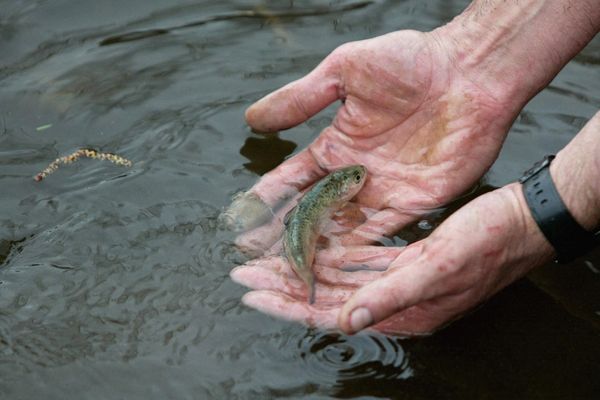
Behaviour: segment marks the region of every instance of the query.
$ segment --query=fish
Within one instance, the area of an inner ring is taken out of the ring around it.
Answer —
[[[300,279],[305,282],[308,288],[308,303],[313,304],[315,300],[315,281],[312,266],[315,257],[316,243],[324,224],[328,221],[333,213],[341,208],[359,192],[365,183],[367,175],[367,169],[361,165],[353,165],[333,171],[313,186],[299,201],[297,205],[285,216],[284,221],[285,228],[282,241],[285,255],[291,267]]]

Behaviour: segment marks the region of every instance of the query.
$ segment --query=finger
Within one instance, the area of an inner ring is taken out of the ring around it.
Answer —
[[[387,334],[405,336],[427,335],[432,333],[435,329],[431,320],[431,316],[427,315],[420,306],[413,306],[382,321],[368,328]]]
[[[326,175],[329,172],[321,168],[311,153],[307,148],[300,152],[263,176],[249,191],[258,196],[269,206],[273,209],[277,207],[282,201],[295,195]]]
[[[372,215],[363,223],[357,227],[351,232],[340,237],[341,244],[346,246],[351,245],[371,244],[372,243],[380,242],[382,238],[392,235],[406,225],[414,221],[416,217],[414,214],[400,212],[394,209],[386,209]]]
[[[383,320],[394,314],[433,297],[437,294],[433,288],[439,286],[434,284],[436,280],[434,273],[435,269],[419,261],[400,267],[393,268],[381,278],[357,290],[354,295],[343,307],[339,317],[339,324],[342,330],[348,333],[353,333]]]
[[[271,207],[264,202],[260,197],[251,191],[247,191],[235,195],[227,209],[219,215],[218,220],[219,225],[226,229],[238,232],[246,231],[264,224],[272,219],[274,215]]]
[[[243,252],[254,257],[258,257],[267,250],[271,249],[274,254],[279,249],[272,248],[281,238],[285,227],[283,221],[287,213],[295,206],[303,193],[297,193],[294,197],[278,210],[269,222],[253,229],[240,234],[235,240],[236,246]]]
[[[265,290],[248,292],[242,299],[243,304],[259,311],[281,319],[302,323],[309,326],[325,329],[338,329],[337,320],[340,309],[335,305],[320,305],[316,303],[312,305],[298,300],[283,293]],[[455,311],[463,301],[462,296],[454,296],[454,299],[442,298],[426,302],[421,305],[411,307],[384,320],[370,327],[369,330],[374,330],[388,334],[410,336],[417,336],[428,335],[445,326],[461,314]],[[439,304],[447,305],[440,309]]]
[[[244,305],[277,318],[289,321],[298,322],[313,327],[332,330],[338,329],[337,320],[340,309],[336,305],[326,306],[316,304],[312,305],[298,300],[283,293],[265,290],[248,292],[242,299]],[[444,326],[448,323],[447,315],[441,314],[435,309],[435,305],[427,303],[424,307],[418,306],[411,307],[406,310],[370,327],[369,329],[388,334],[410,336],[427,335]]]
[[[264,290],[250,292],[243,296],[242,301],[245,305],[252,308],[275,317],[290,321],[298,322],[313,327],[318,327],[324,329],[335,329],[337,326],[337,316],[339,312],[339,307],[335,306],[325,307],[316,303],[312,305],[304,301],[299,301],[294,298],[282,293]]]
[[[297,300],[306,302],[308,292],[308,288],[306,284],[295,276],[290,276],[287,274],[281,274],[271,269],[251,267],[238,267],[231,271],[230,276],[236,282],[255,290],[268,290],[281,292]],[[351,287],[341,286],[332,286],[317,281],[315,284],[315,303],[322,304],[336,304],[340,305],[349,299],[353,293],[355,289]]]
[[[245,116],[249,125],[258,131],[267,132],[272,132],[292,127],[306,120],[326,107],[340,97],[338,68],[335,56],[329,56],[311,72],[304,77],[285,86],[261,99],[248,108]]]
[[[305,194],[308,188],[303,186],[301,193],[296,190],[288,192],[292,196],[273,216],[267,223],[244,232],[237,237],[235,243],[242,251],[250,255],[258,256],[268,249],[281,238],[284,228],[284,220],[287,213],[296,206],[301,197]],[[357,226],[361,222],[357,222],[352,218],[364,219],[363,213],[368,213],[369,211],[353,203],[349,203],[340,211],[343,215],[344,221],[340,223],[339,218],[324,225],[326,229],[323,234],[326,238],[335,242],[339,239],[331,234],[338,230],[343,231],[350,231]],[[254,212],[253,215],[259,215]],[[255,190],[251,188],[251,192]]]
[[[273,210],[278,209],[283,201],[292,197],[326,174],[317,163],[311,153],[307,150],[303,150],[295,156],[286,161],[276,168],[263,176],[250,190],[236,196],[229,207],[219,216],[219,222],[229,229],[240,232],[245,232],[269,222],[273,219]]]
[[[273,271],[281,275],[286,276],[290,278],[297,277],[295,273],[291,268],[285,256],[277,255],[271,255],[252,260],[244,264],[234,268],[231,272],[243,269],[247,269],[251,270],[254,268],[261,268]]]
[[[433,299],[408,308],[372,326],[373,329],[390,334],[411,336],[432,334],[435,331],[444,327],[464,314],[464,307],[468,302],[469,292],[462,292],[457,294],[438,297]]]
[[[339,286],[350,287],[356,289],[368,284],[380,278],[381,278],[383,272],[374,270],[364,270],[346,271],[335,268],[331,268],[317,264],[313,268],[317,281],[324,284],[334,287]]]
[[[370,246],[338,246],[329,248],[316,252],[315,264],[327,266],[333,268],[338,268],[348,272],[363,270],[382,271],[386,270],[393,261],[403,252],[404,248],[396,247]]]
[[[290,267],[285,257],[279,256],[271,256],[255,260],[244,265],[237,267],[231,271],[230,275],[236,282],[254,289],[264,289],[268,288],[275,289],[285,287],[285,284],[281,286],[272,285],[268,287],[262,286],[264,282],[260,282],[266,277],[270,280],[277,278],[283,281],[295,280],[300,282],[293,285],[303,286],[295,273]],[[317,282],[332,287],[341,287],[352,288],[361,287],[381,277],[382,272],[378,271],[361,270],[353,272],[349,272],[317,264],[314,264],[313,269]]]

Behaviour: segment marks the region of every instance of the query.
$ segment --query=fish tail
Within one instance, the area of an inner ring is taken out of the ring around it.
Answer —
[[[316,289],[315,288],[315,282],[313,281],[308,284],[308,291],[307,300],[309,304],[314,304],[315,300]]]

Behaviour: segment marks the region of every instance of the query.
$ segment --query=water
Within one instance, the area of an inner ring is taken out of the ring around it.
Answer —
[[[168,28],[246,9],[294,10],[320,7],[324,2],[190,1],[5,1],[0,1],[0,218],[0,399],[193,398],[315,398],[388,397],[412,399],[451,398],[590,398],[600,393],[600,334],[600,250],[567,266],[548,265],[520,281],[465,318],[431,337],[407,340],[379,335],[342,336],[271,319],[239,304],[245,289],[229,281],[228,271],[243,260],[233,247],[233,236],[217,229],[216,218],[233,194],[250,186],[259,176],[311,141],[335,113],[332,107],[307,123],[269,139],[251,133],[243,121],[243,110],[257,98],[306,73],[339,44],[404,28],[427,30],[444,23],[466,6],[467,1],[387,1],[348,11],[270,20],[255,18],[222,19],[144,39],[100,46],[103,40],[129,32]],[[600,106],[600,41],[597,37],[519,116],[498,161],[482,182],[477,194],[516,179],[532,162],[563,147]],[[40,183],[32,178],[54,159],[83,147],[116,153],[135,162],[131,169],[96,160],[83,160],[60,169]],[[431,231],[457,204],[404,231],[395,242],[413,241]],[[351,1],[334,1],[330,7],[345,7]]]

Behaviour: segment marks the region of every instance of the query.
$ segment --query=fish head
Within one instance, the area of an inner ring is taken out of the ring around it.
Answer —
[[[367,173],[367,169],[362,165],[353,165],[338,170],[334,173],[339,184],[338,187],[340,192],[339,197],[345,201],[349,200],[355,196],[361,189],[366,181]]]

